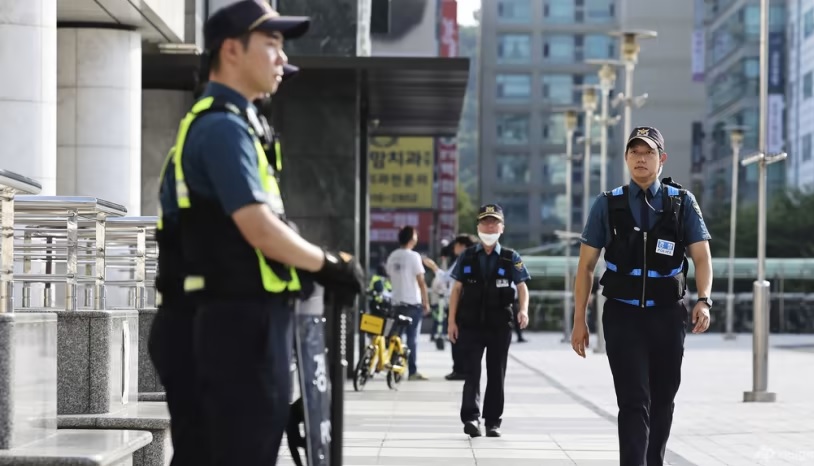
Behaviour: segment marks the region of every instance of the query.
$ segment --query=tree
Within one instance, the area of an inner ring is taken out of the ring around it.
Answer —
[[[767,235],[766,250],[766,257],[789,258],[814,257],[814,193],[806,193],[798,191],[791,191],[776,196],[767,209],[766,230]],[[735,251],[736,257],[757,257],[757,207],[753,204],[738,209],[736,233],[736,244]],[[706,219],[708,228],[712,237],[711,248],[713,257],[727,257],[729,253],[729,233],[730,223],[728,205],[716,218]]]
[[[467,192],[462,185],[459,184],[457,190],[458,234],[468,233],[471,234],[477,234],[475,221],[478,211]]]

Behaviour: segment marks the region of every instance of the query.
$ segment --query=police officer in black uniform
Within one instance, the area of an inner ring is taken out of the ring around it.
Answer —
[[[660,132],[652,127],[638,127],[630,135],[624,155],[632,182],[599,196],[593,205],[583,235],[575,287],[575,313],[572,340],[573,350],[584,359],[589,344],[586,308],[600,251],[604,248],[607,270],[600,280],[607,300],[604,307],[603,324],[608,359],[613,376],[619,412],[617,417],[621,466],[662,465],[673,418],[674,400],[679,387],[688,314],[684,302],[688,265],[687,254],[695,265],[695,281],[699,298],[692,309],[693,334],[708,330],[712,273],[708,234],[697,202],[692,194],[667,178],[659,182],[658,178],[667,159],[664,140]]]
[[[186,294],[183,285],[184,279],[183,262],[178,224],[178,210],[171,150],[163,165],[159,179],[159,217],[156,236],[159,248],[157,275],[156,279],[157,313],[152,325],[148,342],[148,351],[166,395],[166,400],[171,418],[171,436],[173,447],[171,466],[199,466],[207,464],[209,456],[205,447],[208,443],[199,393],[193,354],[193,321],[195,313],[194,293]],[[276,136],[263,115],[257,115],[265,130],[260,139],[267,153],[275,155],[278,171],[281,165],[279,146]],[[282,80],[284,82],[297,74],[299,69],[293,65],[285,64]],[[208,66],[204,63],[201,70],[203,81],[195,93],[195,99],[199,98],[209,74]],[[255,106],[265,102],[263,98],[255,100]]]
[[[504,382],[509,349],[515,320],[513,308],[515,292],[511,285],[516,284],[519,304],[518,316],[519,326],[527,327],[529,297],[526,282],[531,278],[519,255],[515,251],[501,246],[498,240],[504,229],[504,217],[502,208],[496,204],[486,204],[480,208],[478,219],[478,235],[482,242],[465,250],[458,259],[451,276],[455,281],[450,296],[448,330],[450,341],[461,346],[459,350],[463,356],[466,376],[463,391],[460,417],[464,425],[464,432],[471,437],[481,436],[479,417],[481,362],[486,350],[487,385],[483,407],[483,416],[487,437],[499,437],[504,405]]]
[[[204,29],[205,51],[211,70],[207,87],[180,124],[172,160],[179,213],[179,243],[183,258],[184,290],[196,296],[193,348],[207,434],[209,438],[210,465],[275,465],[283,431],[287,424],[291,386],[289,364],[291,360],[293,304],[316,280],[342,304],[350,304],[362,288],[362,269],[349,255],[331,253],[304,240],[288,225],[276,175],[276,160],[266,152],[258,136],[264,132],[251,101],[258,96],[275,93],[288,58],[282,50],[284,40],[300,36],[308,29],[308,17],[282,17],[263,0],[243,0],[220,9],[208,19]]]

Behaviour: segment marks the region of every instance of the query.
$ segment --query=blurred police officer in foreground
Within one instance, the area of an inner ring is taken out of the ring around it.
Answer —
[[[175,172],[172,160],[174,147],[168,155],[161,170],[159,185],[159,217],[156,236],[159,246],[159,264],[156,282],[157,296],[157,312],[151,328],[148,346],[149,353],[165,392],[171,419],[171,437],[173,445],[172,466],[203,465],[207,463],[209,456],[204,446],[208,444],[193,355],[193,321],[196,307],[194,301],[195,295],[184,293],[183,262],[178,224],[178,204],[175,189]],[[266,122],[266,133],[261,139],[267,152],[280,157],[274,133]],[[285,64],[282,78],[283,82],[297,74],[299,70],[296,66]],[[209,81],[209,65],[202,67],[202,81]],[[205,82],[201,82],[195,95],[196,101],[204,89]],[[254,103],[258,104],[267,97],[260,96]],[[265,117],[258,115],[261,123],[265,122]]]
[[[244,0],[214,12],[204,27],[205,52],[211,71],[206,89],[180,125],[173,160],[178,207],[180,243],[184,261],[184,291],[196,294],[194,350],[212,464],[274,465],[289,411],[292,336],[291,327],[294,302],[314,279],[337,297],[340,304],[349,304],[362,288],[362,270],[348,255],[330,253],[304,240],[287,225],[275,173],[258,137],[263,131],[251,100],[258,96],[276,93],[287,59],[282,49],[284,40],[300,36],[308,30],[309,18],[280,16],[263,0]]]
[[[477,221],[478,235],[482,243],[468,248],[459,256],[451,275],[456,281],[451,291],[448,330],[450,341],[459,345],[465,362],[465,379],[460,416],[464,426],[464,432],[472,437],[481,436],[479,418],[481,362],[486,349],[487,384],[483,408],[483,418],[485,422],[487,437],[499,437],[504,405],[504,383],[508,354],[514,323],[513,305],[515,292],[511,284],[516,284],[519,297],[518,321],[524,329],[528,323],[528,290],[526,282],[531,278],[520,257],[515,251],[501,246],[498,240],[504,229],[504,217],[502,208],[495,204],[486,204],[480,209]]]
[[[640,126],[630,134],[624,158],[632,178],[631,183],[600,195],[593,204],[583,235],[575,287],[575,313],[572,340],[573,350],[584,358],[589,344],[589,334],[585,315],[595,267],[601,250],[605,249],[606,272],[601,279],[606,298],[603,319],[607,355],[613,376],[619,410],[618,425],[621,466],[662,465],[672,422],[675,396],[679,387],[688,313],[683,300],[686,291],[687,255],[695,262],[695,280],[699,298],[692,309],[693,334],[707,331],[710,318],[712,273],[708,234],[698,205],[693,195],[668,179],[657,181],[667,159],[663,137],[656,128]]]

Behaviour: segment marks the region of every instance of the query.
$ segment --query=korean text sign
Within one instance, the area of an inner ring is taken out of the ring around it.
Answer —
[[[434,157],[435,142],[434,138],[406,137],[376,137],[371,139],[368,150],[369,156],[370,208],[388,208],[429,209],[433,207]]]

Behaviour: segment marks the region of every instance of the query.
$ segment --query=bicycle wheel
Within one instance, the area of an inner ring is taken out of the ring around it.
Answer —
[[[370,369],[371,362],[375,355],[375,351],[372,346],[368,346],[357,364],[355,369],[353,382],[354,390],[358,392],[363,390],[367,380],[371,378]]]
[[[403,372],[401,373],[393,371],[392,367],[388,371],[386,380],[389,388],[393,390],[397,389],[398,385],[402,382],[403,378]],[[407,353],[405,352],[394,354],[391,359],[391,366],[400,366],[406,369],[408,360],[407,359]]]

